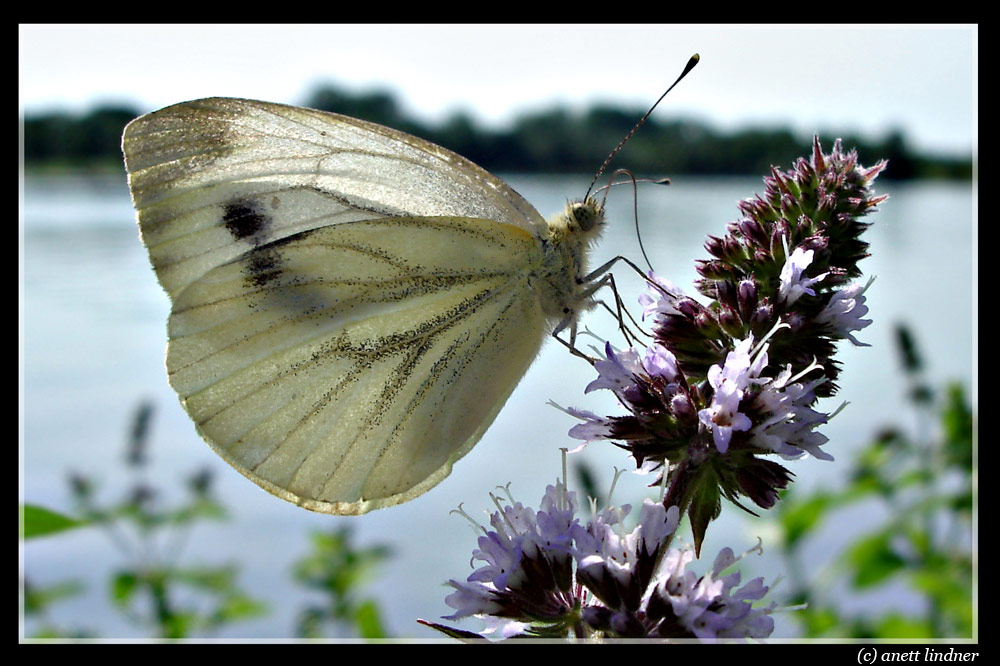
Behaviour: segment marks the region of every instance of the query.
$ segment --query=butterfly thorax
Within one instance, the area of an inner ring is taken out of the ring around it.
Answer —
[[[604,211],[599,202],[591,197],[585,201],[569,203],[563,211],[548,220],[548,237],[544,242],[544,263],[539,287],[544,314],[555,324],[575,319],[577,313],[587,310],[591,305],[584,278],[587,273],[587,253],[591,245],[600,237],[604,223]]]

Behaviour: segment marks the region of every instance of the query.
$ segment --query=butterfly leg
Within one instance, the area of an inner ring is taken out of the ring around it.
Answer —
[[[591,283],[584,292],[584,297],[589,297],[605,286],[610,285],[615,298],[615,312],[603,301],[599,302],[619,321],[619,328],[630,345],[638,336],[627,329],[622,313],[624,313],[639,332],[647,337],[651,337],[649,333],[645,332],[624,305],[615,283],[614,276],[610,271],[614,264],[620,261],[624,262],[642,277],[644,281],[649,282],[649,278],[639,267],[626,257],[619,255],[604,264],[583,278],[581,283]]]
[[[617,261],[623,261],[647,281],[648,277],[630,260],[622,256],[617,256],[579,280],[579,284],[587,285],[581,295],[583,300],[589,299],[602,288],[610,286],[615,299],[615,308],[613,309],[603,301],[596,301],[608,311],[617,320],[620,331],[630,345],[638,340],[637,334],[631,331],[625,321],[626,316],[640,333],[649,337],[625,306],[616,285],[611,269]],[[576,312],[568,314],[553,330],[552,335],[574,355],[584,359],[593,364],[596,360],[578,349],[575,344],[577,331],[576,324]],[[568,328],[570,333],[568,342],[557,335]]]

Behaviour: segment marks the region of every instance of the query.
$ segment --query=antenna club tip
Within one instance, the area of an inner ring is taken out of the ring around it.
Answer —
[[[700,55],[696,53],[689,59],[680,77],[683,78],[688,73],[699,63],[700,59]]]

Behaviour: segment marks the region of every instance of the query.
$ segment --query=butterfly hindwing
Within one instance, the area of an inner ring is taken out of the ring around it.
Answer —
[[[272,492],[314,509],[350,514],[407,500],[439,482],[482,434],[537,353],[544,327],[538,298],[525,279],[525,269],[540,261],[535,240],[520,229],[491,221],[460,218],[386,218],[307,231],[260,248],[209,272],[178,295],[169,322],[168,374],[203,436],[237,469]]]

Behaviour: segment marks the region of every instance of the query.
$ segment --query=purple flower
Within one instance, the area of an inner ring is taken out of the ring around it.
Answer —
[[[681,299],[687,298],[683,291],[676,286],[673,282],[649,270],[648,277],[651,282],[649,286],[650,294],[641,294],[638,301],[643,307],[643,320],[660,315],[671,315],[679,312],[678,303]]]
[[[750,637],[760,638],[769,636],[774,627],[771,615],[777,605],[772,602],[769,606],[754,608],[752,602],[763,598],[769,589],[760,577],[739,588],[740,576],[738,572],[723,577],[722,572],[736,561],[731,549],[725,547],[717,556],[712,571],[700,577],[686,568],[694,560],[694,553],[689,550],[671,549],[664,560],[662,577],[654,593],[657,602],[669,604],[679,623],[700,639],[709,640],[721,638]]]
[[[650,271],[647,291],[638,298],[653,338],[642,348],[614,351],[608,343],[604,358],[593,360],[598,377],[586,387],[588,392],[601,388],[613,390],[628,414],[603,417],[582,410],[574,414],[585,421],[571,430],[575,439],[608,439],[631,454],[639,468],[658,470],[671,498],[685,498],[697,545],[712,519],[719,496],[735,501],[745,495],[762,508],[771,508],[793,475],[766,455],[792,459],[807,454],[831,461],[827,437],[818,430],[831,416],[817,408],[817,402],[836,393],[839,367],[834,357],[837,341],[845,338],[861,346],[854,333],[870,324],[863,288],[847,282],[860,274],[858,262],[868,254],[862,235],[870,224],[862,219],[886,198],[872,194],[871,185],[885,163],[867,169],[858,165],[856,153],[842,151],[839,140],[827,155],[815,139],[811,158],[798,160],[789,172],[773,168],[763,193],[738,204],[741,218],[729,224],[725,236],[711,237],[704,245],[712,257],[699,262],[697,289],[705,303],[686,295],[672,282]]]
[[[637,353],[631,349],[616,353],[609,343],[605,344],[606,360],[598,360],[593,364],[598,373],[598,378],[591,382],[585,389],[585,393],[604,388],[611,390],[620,396],[629,388],[637,383],[635,378],[637,374],[642,374],[644,370]]]
[[[510,499],[503,507],[498,498],[493,497],[499,509],[491,515],[492,530],[480,527],[484,534],[478,538],[478,548],[473,551],[473,559],[486,563],[470,574],[464,582],[450,580],[448,584],[457,590],[444,600],[457,611],[445,619],[458,619],[472,615],[490,615],[508,617],[515,623],[520,616],[550,622],[558,622],[572,612],[573,602],[570,594],[572,529],[579,519],[574,518],[577,507],[576,492],[567,492],[561,483],[547,487],[540,510],[536,511]],[[501,634],[513,628],[500,628]]]
[[[753,407],[761,415],[758,423],[752,430],[750,443],[763,449],[770,450],[787,458],[799,458],[806,452],[819,459],[832,461],[834,457],[818,448],[828,441],[827,437],[815,431],[816,426],[826,423],[829,415],[810,408],[815,401],[814,389],[827,380],[823,376],[805,383],[793,382],[790,365],[774,379],[766,384],[755,397]],[[798,375],[802,376],[819,368],[814,364]]]
[[[739,573],[722,576],[722,571],[737,562],[730,549],[725,549],[716,557],[711,573],[699,577],[685,568],[694,558],[693,550],[668,547],[681,517],[678,508],[645,498],[635,527],[625,527],[632,506],[607,507],[582,524],[576,516],[575,493],[567,493],[560,481],[548,487],[538,512],[511,500],[491,516],[494,532],[485,530],[472,557],[487,563],[463,582],[449,581],[455,590],[445,601],[458,611],[446,619],[459,619],[473,615],[485,619],[487,627],[480,635],[503,639],[520,636],[543,636],[675,638],[762,637],[770,633],[767,623],[772,608],[753,608],[752,602],[760,600],[768,590],[759,580],[738,589]],[[570,573],[570,578],[560,582],[540,574],[542,562]],[[425,623],[453,636],[460,630]]]
[[[567,413],[585,421],[571,428],[568,434],[575,439],[583,440],[584,444],[569,451],[571,453],[577,453],[592,441],[612,438],[613,424],[612,420],[601,417],[589,411],[572,408],[564,408]]]
[[[746,415],[738,411],[740,402],[743,398],[743,393],[733,381],[724,381],[715,391],[710,407],[698,411],[699,420],[705,425],[711,429],[714,443],[720,453],[725,453],[728,449],[730,440],[734,431],[742,432],[751,429],[752,423]]]
[[[812,285],[823,280],[830,272],[825,272],[814,278],[804,278],[804,273],[813,259],[814,250],[804,250],[800,247],[794,250],[786,260],[779,277],[780,281],[778,295],[786,304],[791,305],[804,294],[815,296],[815,291],[811,289]]]
[[[749,351],[753,344],[753,337],[751,336],[736,345],[735,349],[728,353],[724,366],[713,365],[708,372],[708,380],[714,391],[710,405],[698,412],[699,421],[711,430],[714,444],[720,453],[725,453],[728,449],[733,432],[741,432],[749,430],[753,424],[747,415],[739,411],[741,402],[750,383],[758,378],[767,361],[766,347],[752,360]]]
[[[864,286],[857,284],[852,284],[834,293],[826,306],[817,317],[817,321],[830,327],[836,335],[849,339],[855,346],[871,346],[857,340],[851,332],[860,330],[872,324],[871,319],[862,319],[868,312],[868,308],[865,304],[864,293],[873,281],[869,280]]]
[[[679,372],[675,356],[666,348],[654,342],[651,346],[647,348],[643,361],[643,367],[648,374],[653,377],[659,377],[670,383],[674,383],[678,380]]]

